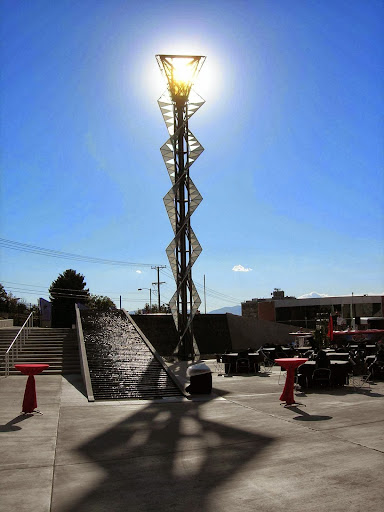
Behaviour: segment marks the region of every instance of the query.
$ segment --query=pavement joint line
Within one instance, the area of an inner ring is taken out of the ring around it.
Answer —
[[[373,447],[367,446],[358,442],[346,439],[343,438],[334,434],[333,434],[327,430],[323,431],[324,432],[329,432],[329,435],[341,441],[358,446],[362,448],[363,448],[383,454],[384,452],[384,451]]]
[[[113,458],[105,458],[95,459],[87,461],[71,462],[64,462],[56,464],[57,467],[62,467],[83,465],[90,464],[99,464],[99,462],[110,462],[127,461],[135,459],[150,458],[165,456],[172,454],[194,452],[198,452],[201,450],[201,446],[196,448],[182,449],[175,450],[156,453],[145,454],[141,454],[134,456],[123,457]],[[245,441],[238,441],[230,443],[226,442],[224,445],[222,444],[215,446],[211,446],[209,450],[220,450],[224,447],[245,444],[249,444],[258,443],[258,441],[243,440]]]
[[[370,450],[375,451],[379,453],[384,453],[384,451],[379,449],[367,446],[352,440],[345,439],[330,432],[335,429],[345,428],[345,426],[336,427],[332,427],[329,429],[317,429],[308,425],[298,424],[298,426],[309,430],[313,432],[324,434],[328,433],[332,437],[344,442],[348,443]],[[240,406],[254,411],[263,413],[271,417],[276,418],[289,423],[292,424],[292,418],[284,418],[280,416],[270,413],[236,402],[232,400],[227,400]],[[354,427],[361,425],[365,425],[373,423],[379,423],[384,420],[376,420],[378,421],[367,422],[356,424],[350,425]]]
[[[4,465],[5,464],[0,465],[0,473],[6,471],[13,470],[11,471],[17,470],[15,471],[26,470],[48,468],[53,467],[51,462],[47,463],[46,463],[38,465],[32,465],[21,467],[11,467],[13,464],[17,465],[17,463],[12,463],[8,466]]]
[[[358,423],[354,423],[350,425],[344,425],[340,426],[330,427],[326,429],[322,429],[328,431],[341,429],[344,428],[348,428],[349,426],[354,427],[363,425],[367,425],[371,424],[384,422],[384,419],[380,420],[377,420],[369,421]]]
[[[237,398],[248,397],[252,397],[276,395],[281,395],[281,391],[277,391],[279,392],[261,393],[243,394],[237,394],[239,395],[232,394],[231,397]],[[221,397],[223,398],[226,400],[228,399],[225,397]]]
[[[52,511],[53,490],[54,486],[55,471],[56,463],[57,448],[57,444],[59,432],[59,427],[61,415],[61,407],[63,391],[63,377],[60,381],[60,399],[58,405],[59,410],[58,411],[58,415],[56,429],[56,435],[54,453],[53,461],[52,466],[52,475],[51,488],[49,510]]]
[[[247,409],[251,410],[255,412],[261,413],[274,418],[291,423],[291,419],[282,417],[278,415],[261,410],[235,401],[236,400],[225,399],[232,403],[240,406]],[[302,425],[298,424],[298,426],[306,428],[308,428],[317,432],[319,431],[305,425]]]
[[[72,404],[70,403],[61,405],[60,408],[77,407],[90,407],[111,406],[115,407],[131,405],[161,404],[204,402],[222,401],[226,399],[222,396],[216,395],[212,397],[212,395],[207,396],[203,396],[188,397],[184,397],[176,400],[172,399],[171,400],[167,399],[157,400],[159,399],[151,400],[140,400],[136,399],[124,401],[113,400],[107,401],[101,401],[78,403],[79,404],[74,403]]]

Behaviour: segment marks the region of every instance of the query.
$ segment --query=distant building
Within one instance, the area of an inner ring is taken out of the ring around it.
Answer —
[[[384,328],[384,296],[370,296],[366,295],[360,296],[351,295],[347,296],[298,299],[294,297],[286,297],[283,290],[275,289],[271,299],[255,298],[242,303],[242,316],[277,322],[315,330],[317,320],[325,315],[332,315],[334,319],[334,329],[358,326],[362,329],[367,328]]]
[[[40,320],[40,326],[43,327],[51,327],[52,323],[52,303],[42,298],[39,298]]]

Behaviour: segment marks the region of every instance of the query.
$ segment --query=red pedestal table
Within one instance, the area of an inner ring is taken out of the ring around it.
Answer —
[[[295,369],[309,360],[306,358],[281,358],[279,359],[275,359],[275,362],[282,367],[287,370],[287,374],[284,388],[280,398],[281,401],[285,401],[287,406],[295,404],[294,393],[294,381]]]
[[[28,379],[26,385],[23,402],[22,412],[27,413],[31,413],[37,408],[37,404],[36,389],[34,375],[41,373],[45,369],[49,368],[49,364],[15,364],[15,368],[25,375],[28,375]]]

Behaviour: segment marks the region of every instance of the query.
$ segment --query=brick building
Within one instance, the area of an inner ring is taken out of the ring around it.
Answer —
[[[340,318],[340,327],[353,326],[358,325],[362,328],[384,328],[384,296],[363,295],[359,296],[354,295],[334,297],[306,298],[300,299],[285,296],[284,291],[275,288],[270,299],[256,298],[241,303],[243,317],[251,317],[262,320],[267,320],[312,329],[316,328],[316,320],[322,316],[331,314]]]

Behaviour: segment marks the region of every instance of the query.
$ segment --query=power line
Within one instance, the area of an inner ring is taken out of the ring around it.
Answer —
[[[50,286],[40,285],[34,285],[23,283],[19,283],[1,280],[1,283],[6,285],[6,288],[9,289],[15,288],[15,286],[7,286],[10,285],[17,285],[17,288],[30,287],[35,290],[31,290],[25,289],[22,291],[30,291],[32,292],[37,291],[41,291],[45,292],[49,291]],[[91,294],[96,295],[106,295],[113,294],[117,295],[119,293],[115,291],[111,292],[102,291],[104,292],[95,292]],[[54,290],[67,291],[79,291],[78,289],[74,289],[60,288],[55,287]],[[130,294],[138,295],[138,292],[127,292]]]
[[[88,256],[76,255],[76,254],[53,250],[5,239],[0,238],[0,246],[4,248],[23,252],[32,253],[55,258],[86,262],[89,263],[94,263],[110,265],[125,266],[147,267],[151,267],[154,265],[150,263],[141,263],[112,260]]]
[[[220,299],[227,300],[238,303],[239,302],[241,302],[240,299],[227,295],[217,291],[210,288],[206,288],[207,294],[210,294],[211,296],[215,296]],[[195,282],[196,287],[202,289],[204,288],[204,285]],[[169,272],[163,271],[161,272],[168,277],[173,277]]]
[[[14,283],[16,285],[20,284],[20,286],[6,286],[6,291],[19,294],[22,293],[26,294],[41,295],[47,295],[49,291],[48,287],[44,287],[36,285],[30,285],[26,284]],[[55,288],[54,295],[63,298],[84,298],[85,295],[81,293],[82,290],[59,288]],[[89,295],[97,295],[108,296],[111,300],[118,301],[120,297],[115,297],[119,294],[116,292],[99,292],[97,293],[92,293]],[[142,302],[142,299],[134,298],[130,297],[122,297],[122,300],[130,302]],[[138,295],[138,292],[129,292],[133,295]],[[2,281],[2,284],[11,283],[6,281]],[[31,288],[24,288],[29,287]]]
[[[206,294],[211,298],[217,299],[218,300],[231,302],[237,305],[241,302],[243,302],[241,300],[231,296],[222,293],[217,291],[210,288],[206,288]],[[162,273],[166,276],[173,279],[173,275],[166,271],[162,270]],[[204,290],[204,285],[203,285],[199,283],[195,282],[196,287],[200,290]]]
[[[76,291],[80,293],[61,293],[55,292],[55,297],[60,298],[76,298],[83,299],[91,296],[85,294],[81,294],[81,289]],[[43,293],[36,292],[32,292],[28,290],[17,289],[11,288],[10,290],[12,294],[13,293],[15,292],[19,294],[22,293],[36,294],[43,295]],[[136,302],[141,303],[144,301],[141,299],[133,299],[129,297],[122,297],[122,300],[129,302]],[[109,296],[107,297],[114,301],[119,301],[119,297]]]

